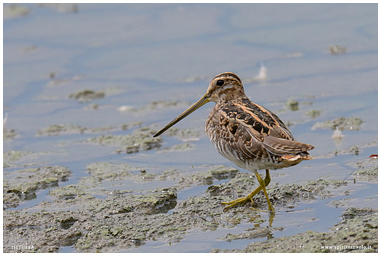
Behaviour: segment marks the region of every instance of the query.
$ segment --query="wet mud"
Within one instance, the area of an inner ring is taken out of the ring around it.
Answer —
[[[100,162],[87,165],[89,176],[81,178],[77,184],[57,186],[70,174],[70,170],[60,166],[20,170],[4,176],[4,206],[14,207],[18,201],[28,200],[27,196],[51,185],[49,193],[53,199],[49,201],[43,201],[34,207],[17,210],[4,210],[4,252],[16,252],[12,246],[14,240],[30,247],[19,248],[18,252],[56,252],[66,246],[73,246],[79,252],[114,252],[123,251],[144,245],[148,241],[165,241],[172,244],[179,242],[191,231],[214,231],[220,228],[231,228],[244,222],[262,223],[267,221],[267,217],[254,209],[266,211],[267,203],[262,191],[253,198],[255,205],[249,202],[225,211],[221,202],[229,201],[245,195],[259,186],[251,173],[242,173],[234,168],[223,166],[212,166],[206,171],[184,174],[179,170],[172,169],[164,171],[160,174],[151,174],[145,170],[122,164]],[[343,221],[332,227],[333,232],[318,233],[310,231],[289,237],[271,238],[273,232],[284,228],[258,225],[239,234],[229,234],[219,239],[229,241],[241,239],[270,238],[262,242],[255,242],[240,250],[235,249],[227,250],[213,249],[212,252],[339,252],[357,251],[357,249],[335,249],[322,247],[336,244],[368,247],[364,251],[371,252],[377,251],[377,210],[366,208],[362,209],[348,208],[343,215]],[[338,188],[347,187],[347,181],[324,179],[318,179],[295,184],[270,184],[267,189],[270,199],[277,211],[290,210],[297,204],[334,197],[344,192]],[[106,187],[101,184],[116,180],[122,182],[127,179],[139,182],[158,180],[174,180],[174,185],[170,187],[139,191],[115,190]],[[352,174],[357,179],[377,180],[377,166],[374,162],[366,160],[362,163],[357,163],[359,169]],[[176,195],[186,188],[208,185],[203,195],[187,198],[179,202]],[[26,173],[33,179],[22,180],[18,175]],[[224,181],[220,184],[213,186],[214,181]]]

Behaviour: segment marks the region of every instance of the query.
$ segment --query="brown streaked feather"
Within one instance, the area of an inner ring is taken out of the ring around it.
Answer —
[[[212,142],[220,153],[225,156],[230,154],[231,155],[236,154],[240,161],[252,160],[256,160],[268,157],[267,151],[263,148],[261,140],[263,140],[262,135],[255,130],[252,131],[256,134],[255,135],[251,134],[247,128],[235,120],[228,117],[224,117],[225,113],[224,112],[220,113],[221,115],[217,118],[218,113],[216,113],[208,118],[207,127],[206,131]],[[233,130],[232,127],[236,127]]]
[[[241,124],[251,129],[253,129],[258,132],[256,133],[253,132],[254,137],[256,134],[265,135],[269,135],[290,140],[295,140],[291,133],[283,122],[272,112],[257,104],[253,103],[246,98],[241,101],[236,101],[231,103],[223,104],[223,106],[219,106],[217,104],[214,111],[219,110],[224,113],[221,113],[225,118],[238,121]]]
[[[314,147],[311,145],[303,143],[293,140],[288,140],[271,136],[266,136],[263,143],[265,148],[273,154],[280,155],[291,154],[289,153],[295,154],[299,154],[313,149]]]
[[[286,126],[280,119],[277,115],[262,106],[259,105],[252,102],[247,98],[245,97],[235,104],[236,108],[240,109],[243,113],[243,117],[250,122],[254,122],[253,128],[260,132],[261,132],[263,128],[263,132],[278,137],[291,140],[295,140],[291,133]]]
[[[243,163],[268,160],[279,164],[273,168],[279,168],[294,165],[303,160],[309,159],[307,151],[315,148],[310,145],[296,141],[284,123],[272,112],[257,104],[253,103],[245,98],[227,102],[221,102],[217,103],[207,120],[206,131],[212,142],[220,153],[238,165]]]

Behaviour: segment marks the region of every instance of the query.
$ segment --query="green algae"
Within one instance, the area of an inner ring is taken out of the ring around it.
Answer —
[[[66,186],[55,188],[50,190],[49,193],[51,195],[59,198],[63,198],[67,199],[77,197],[83,195],[85,195],[85,190],[80,187],[76,185],[66,185]]]
[[[85,78],[87,76],[83,75],[76,75],[72,77],[68,78],[56,78],[56,74],[53,72],[49,74],[49,77],[50,79],[48,83],[49,86],[59,86],[72,83],[73,82],[77,80],[80,80]]]
[[[71,175],[71,171],[65,167],[59,166],[44,166],[46,167],[33,168],[29,168],[10,172],[4,173],[3,184],[3,203],[6,208],[11,207],[16,207],[21,201],[26,200],[34,199],[36,197],[35,193],[37,190],[49,188],[53,187],[57,187],[59,181],[65,181]]]
[[[373,183],[377,183],[378,181],[378,171],[377,158],[368,158],[364,160],[351,163],[349,165],[355,168],[357,168],[357,170],[352,173],[351,176],[355,181],[363,181]]]
[[[244,196],[258,186],[252,174],[239,172],[234,168],[223,166],[202,166],[209,169],[186,174],[175,169],[166,170],[159,174],[154,174],[147,170],[122,164],[115,164],[101,162],[87,165],[89,176],[80,178],[79,183],[51,189],[49,193],[54,197],[53,202],[41,202],[36,208],[38,212],[29,212],[25,209],[4,212],[4,252],[10,251],[13,241],[21,241],[27,244],[33,244],[34,249],[27,252],[57,252],[63,246],[74,246],[78,252],[115,252],[144,245],[148,240],[159,240],[177,244],[190,230],[213,231],[220,229],[233,228],[241,223],[253,223],[253,227],[240,234],[229,234],[219,239],[229,241],[240,239],[249,239],[268,238],[263,243],[263,252],[275,247],[279,251],[299,251],[292,246],[308,243],[310,249],[319,251],[319,247],[313,247],[324,240],[330,233],[307,232],[299,236],[293,236],[287,240],[283,237],[279,238],[272,238],[272,233],[284,229],[280,227],[264,227],[260,224],[266,221],[258,212],[253,210],[251,201],[223,212],[224,206],[220,203],[235,199],[240,196]],[[298,202],[308,202],[334,196],[337,189],[347,185],[347,181],[319,179],[295,184],[269,184],[268,189],[269,198],[278,210],[288,209]],[[109,190],[100,197],[96,196],[102,189],[100,182],[115,180],[133,179],[138,182],[144,181],[146,175],[148,179],[161,180],[174,180],[174,185],[169,188],[161,188],[136,192],[128,191]],[[227,182],[209,186],[205,194],[178,201],[177,196],[178,191],[197,186],[213,184],[213,180],[223,180],[231,179]],[[267,202],[261,191],[253,199],[258,209],[266,209]],[[347,224],[358,215],[367,216],[367,211],[350,210],[346,215]],[[376,228],[377,222],[370,220],[365,223],[367,229]],[[255,251],[256,246],[249,245],[244,251]],[[37,241],[26,234],[32,233],[41,239]],[[366,242],[365,236],[361,234],[355,238]],[[368,236],[369,244],[374,245],[374,239]],[[216,248],[213,252],[225,252]],[[64,208],[71,211],[56,210]],[[341,245],[348,244],[342,241]],[[95,190],[95,196],[91,195]],[[351,235],[341,237],[353,237]]]
[[[330,129],[334,130],[338,129],[342,131],[345,130],[355,130],[357,131],[361,129],[361,125],[363,122],[360,118],[356,117],[351,117],[347,118],[343,117],[340,117],[322,122],[318,122],[313,125],[312,130],[319,129]]]
[[[157,151],[160,153],[165,153],[173,151],[182,151],[193,150],[195,147],[195,145],[190,143],[182,143],[184,144],[179,144],[169,147],[164,147]]]
[[[295,111],[299,110],[299,102],[293,99],[288,99],[286,103],[286,105],[290,110]]]
[[[108,180],[116,180],[121,179],[132,176],[131,171],[140,170],[142,170],[140,168],[128,166],[127,164],[121,163],[123,164],[118,164],[106,162],[97,162],[89,164],[86,167],[88,173],[97,180],[99,181]],[[80,179],[85,179],[88,177],[83,177]]]
[[[268,185],[267,191],[269,198],[273,205],[276,205],[276,209],[284,209],[298,201],[309,202],[315,200],[327,198],[335,196],[332,192],[339,187],[348,185],[346,181],[330,180],[318,179],[313,181],[307,181],[300,184],[287,184],[281,185],[277,183]],[[250,174],[244,173],[238,173],[235,178],[224,184],[219,185],[215,185],[209,188],[208,192],[216,196],[222,196],[225,202],[241,197],[245,196],[258,187],[254,177]],[[256,204],[255,207],[266,208],[267,202],[263,193],[264,192],[260,192],[252,198]],[[242,206],[236,208],[239,209],[246,208],[247,206],[251,206],[251,202],[249,201]]]
[[[348,208],[342,216],[343,220],[331,228],[332,232],[320,232],[309,231],[292,236],[287,236],[271,239],[264,241],[251,243],[246,248],[241,250],[237,249],[228,250],[222,249],[214,249],[210,252],[231,253],[283,253],[287,252],[294,253],[312,253],[353,252],[378,252],[378,217],[377,210],[366,208],[361,209],[357,208]],[[235,236],[233,239],[237,239]]]
[[[81,103],[87,102],[91,100],[97,99],[104,98],[106,94],[102,91],[98,91],[90,90],[87,89],[85,90],[80,91],[70,94],[69,97],[70,98],[74,99]]]
[[[37,136],[42,136],[46,135],[50,136],[54,135],[58,135],[62,133],[76,133],[83,134],[86,129],[87,128],[78,125],[70,124],[60,124],[58,125],[51,125],[38,131],[37,134]]]
[[[134,122],[136,123],[126,124],[122,124],[118,126],[110,126],[102,127],[90,128],[77,125],[73,124],[53,124],[41,129],[37,132],[36,136],[55,136],[63,134],[75,134],[94,133],[98,133],[116,131],[121,131],[136,127],[141,125],[141,122]]]
[[[103,135],[96,137],[90,138],[83,142],[94,143],[102,145],[122,146],[115,152],[120,153],[127,153],[125,154],[138,153],[136,152],[151,150],[156,148],[160,148],[162,144],[162,138],[158,137],[152,137],[156,132],[151,129],[147,127],[146,128],[142,128],[135,130],[130,134],[120,135]]]
[[[249,231],[251,232],[247,232],[238,234],[228,234],[224,237],[220,238],[222,240],[226,240],[224,241],[230,242],[234,240],[245,239],[252,239],[267,238],[271,238],[274,231],[280,231],[284,229],[282,228],[261,227],[263,228],[256,228]]]
[[[375,183],[379,182],[378,181],[378,166],[374,166],[374,167],[365,168],[361,168],[352,173],[352,176],[354,176],[354,180],[355,179],[359,181],[365,181]]]
[[[57,198],[64,198],[68,199],[70,203],[74,204],[83,199],[87,200],[86,195],[90,198],[98,196],[122,195],[128,193],[132,193],[132,190],[124,190],[112,189],[115,184],[111,183],[113,182],[117,184],[126,180],[132,180],[136,182],[149,182],[158,179],[158,175],[137,167],[133,167],[123,163],[96,162],[87,165],[86,169],[89,175],[80,178],[77,184],[66,185],[50,190],[49,194]],[[136,173],[137,171],[141,171],[137,174],[133,174],[132,172]]]
[[[18,134],[15,129],[7,129],[3,128],[3,140],[6,141],[15,139],[18,135]]]
[[[202,133],[197,129],[188,128],[184,129],[180,129],[172,127],[166,131],[165,135],[169,136],[173,136],[178,138],[184,141],[193,141],[198,140]]]
[[[310,110],[305,113],[305,114],[311,117],[312,118],[316,118],[320,116],[321,112],[320,110]]]
[[[33,154],[32,152],[28,151],[7,151],[3,153],[3,168],[14,166],[13,165],[12,161],[13,162],[17,161],[29,155]]]
[[[10,19],[17,18],[28,15],[30,11],[31,10],[27,7],[22,5],[16,4],[11,4],[3,7],[3,19]]]

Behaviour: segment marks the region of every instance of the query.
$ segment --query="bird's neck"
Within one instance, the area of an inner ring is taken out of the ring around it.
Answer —
[[[243,91],[232,90],[224,93],[221,93],[218,98],[217,104],[224,104],[228,102],[240,102],[245,99],[247,99],[247,97],[244,93]]]

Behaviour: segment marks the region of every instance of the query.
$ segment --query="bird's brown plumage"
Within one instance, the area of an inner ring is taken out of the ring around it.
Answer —
[[[245,94],[243,86],[239,77],[233,73],[229,72],[225,72],[216,76],[210,83],[206,93],[202,98],[159,131],[154,136],[159,135],[194,111],[208,102],[213,101],[216,103],[207,120],[205,129],[207,134],[219,153],[240,167],[254,172],[261,186],[255,190],[246,197],[238,199],[228,203],[228,208],[245,201],[252,200],[252,197],[262,189],[269,205],[269,210],[274,211],[274,209],[269,201],[265,187],[270,183],[269,169],[275,169],[287,167],[298,164],[303,160],[307,160],[312,159],[309,155],[308,151],[314,149],[314,146],[296,141],[291,133],[286,126],[277,115],[263,107],[250,101]],[[264,181],[256,171],[260,169],[266,169],[266,177]]]

